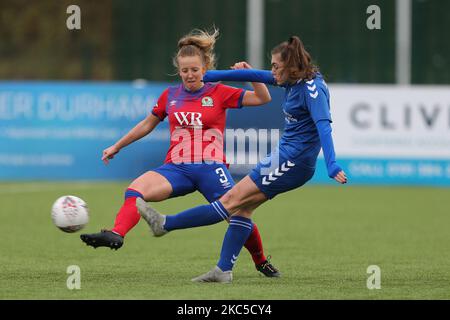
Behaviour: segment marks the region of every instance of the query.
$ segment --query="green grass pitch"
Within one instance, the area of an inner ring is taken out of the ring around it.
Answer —
[[[106,248],[93,249],[82,243],[78,236],[82,232],[97,232],[104,227],[110,228],[123,197],[127,182],[105,183],[68,183],[26,182],[20,183],[0,183],[0,299],[285,299],[450,299],[450,191],[442,188],[408,187],[323,186],[312,185],[281,195],[259,208],[254,217],[262,235],[266,253],[272,255],[272,261],[283,274],[281,279],[268,279],[257,273],[246,250],[242,250],[234,271],[233,284],[194,284],[190,279],[209,270],[217,261],[226,224],[173,232],[161,238],[151,237],[143,220],[129,233],[122,248],[116,252]],[[65,234],[51,223],[50,208],[55,199],[66,193],[84,198],[90,209],[90,222],[80,233]],[[171,214],[205,202],[198,193],[154,204],[163,213]],[[69,265],[78,265],[81,271],[81,290],[69,290],[65,284],[69,275],[66,271]],[[366,285],[369,275],[366,270],[372,264],[381,268],[381,289],[369,290]]]

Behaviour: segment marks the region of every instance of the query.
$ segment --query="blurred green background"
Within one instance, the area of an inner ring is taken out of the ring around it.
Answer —
[[[171,62],[179,38],[194,28],[211,28],[214,24],[222,33],[216,47],[219,58],[218,68],[228,68],[233,62],[246,58],[246,21],[247,11],[246,0],[197,0],[193,1],[173,0],[160,1],[152,0],[97,0],[41,0],[37,1],[17,0],[1,0],[0,5],[0,79],[63,80],[130,80],[140,78],[155,81],[173,81],[174,69]],[[264,42],[266,67],[269,67],[269,54],[272,47],[294,34],[300,36],[330,82],[361,83],[395,83],[395,1],[391,0],[318,0],[312,1],[290,0],[265,0],[265,18]],[[450,29],[450,0],[412,0],[412,33],[411,82],[415,84],[450,84],[450,44],[447,33]],[[66,7],[76,3],[81,9],[81,30],[67,30],[66,25]],[[367,7],[373,3],[381,8],[381,30],[370,30],[366,29]]]

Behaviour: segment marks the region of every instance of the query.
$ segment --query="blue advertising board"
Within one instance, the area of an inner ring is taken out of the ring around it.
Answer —
[[[102,151],[114,143],[148,114],[158,97],[165,88],[166,84],[139,85],[135,86],[129,83],[47,82],[0,82],[0,180],[28,179],[129,179],[163,162],[169,136],[167,122],[161,123],[154,134],[123,149],[109,165],[105,166],[101,160]]]

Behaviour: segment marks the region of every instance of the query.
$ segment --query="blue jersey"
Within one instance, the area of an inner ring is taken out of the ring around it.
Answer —
[[[282,107],[285,117],[285,124],[283,136],[280,140],[278,149],[259,162],[257,166],[250,172],[249,176],[259,189],[263,193],[270,199],[281,193],[300,187],[312,178],[314,173],[318,154],[322,146],[329,177],[334,178],[342,169],[336,164],[330,124],[331,120],[328,88],[320,73],[316,73],[313,79],[299,80],[295,83],[282,85],[286,90]],[[203,81],[215,81],[222,80],[260,82],[275,85],[275,81],[270,71],[247,69],[217,71],[207,71]]]
[[[329,92],[326,84],[321,75],[317,74],[315,78],[311,80],[300,80],[293,84],[285,85],[285,98],[282,106],[285,117],[285,123],[284,132],[280,141],[280,151],[284,151],[290,156],[309,166],[314,167],[321,147],[321,143],[316,125],[317,121],[324,120],[331,121],[329,98]]]
[[[320,73],[316,73],[314,78],[310,80],[300,80],[293,84],[288,84],[281,86],[286,89],[283,105],[283,111],[285,115],[285,124],[284,133],[280,142],[280,150],[289,156],[310,167],[315,167],[316,160],[321,146],[324,153],[328,174],[331,178],[335,177],[341,169],[336,163],[333,143],[331,135],[331,128],[330,124],[331,120],[328,88]],[[238,70],[214,70],[208,71],[204,77],[203,82],[222,80],[229,81],[242,81],[259,82],[276,85],[275,81],[270,71],[250,69],[242,69]]]

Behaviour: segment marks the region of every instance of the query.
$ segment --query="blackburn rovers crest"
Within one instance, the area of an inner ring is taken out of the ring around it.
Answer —
[[[213,99],[211,97],[207,96],[203,98],[201,102],[202,103],[201,106],[204,107],[213,107]]]

